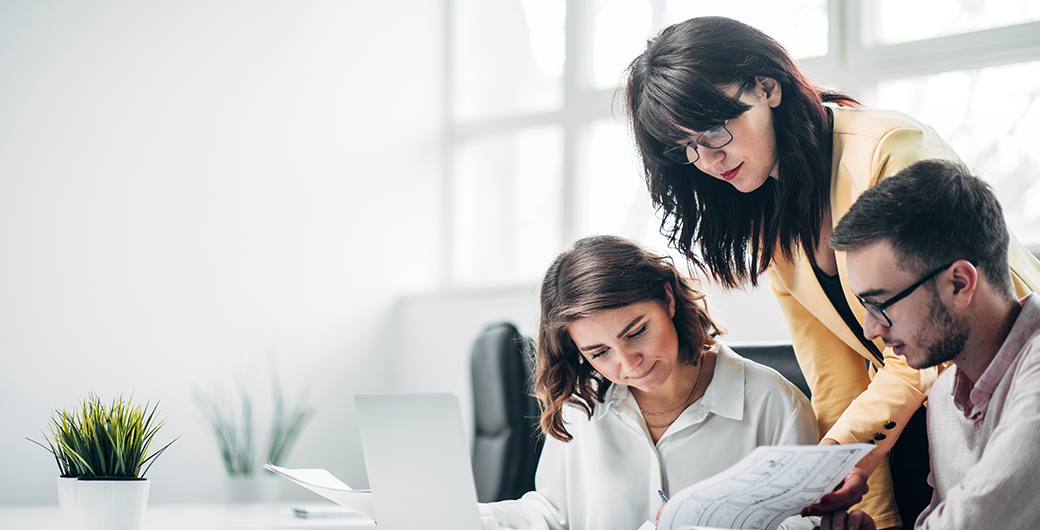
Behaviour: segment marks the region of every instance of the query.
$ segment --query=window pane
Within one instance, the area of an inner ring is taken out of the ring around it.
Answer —
[[[1003,207],[1009,227],[1025,245],[1040,245],[1040,151],[1035,147],[1040,134],[1040,61],[1011,65],[953,72],[881,82],[877,86],[877,107],[903,111],[929,124],[952,145],[972,171],[992,185]]]
[[[591,124],[588,137],[588,156],[583,164],[576,195],[577,229],[579,236],[598,234],[610,234],[630,238],[655,247],[664,247],[664,238],[658,234],[659,223],[646,187],[633,141],[627,131],[626,125],[615,120],[597,120]]]
[[[538,112],[558,109],[562,102],[562,75],[565,56],[565,0],[454,0],[453,60],[455,68],[453,101],[455,118],[463,121],[492,118],[526,112]]]
[[[577,221],[576,238],[592,235],[616,235],[636,241],[654,253],[671,256],[678,269],[699,278],[700,274],[690,270],[689,262],[674,249],[669,247],[667,238],[660,233],[660,220],[647,191],[635,145],[624,123],[605,119],[591,122],[584,156],[580,165],[576,199]]]
[[[678,22],[694,17],[710,15],[727,17],[739,20],[760,30],[778,41],[796,58],[823,56],[827,54],[828,31],[827,0],[793,0],[781,2],[769,0],[758,0],[738,2],[694,2],[687,0],[666,0],[665,25]]]
[[[1040,20],[1040,3],[1035,0],[918,0],[911,2],[903,0],[863,0],[863,27],[864,45],[880,45],[900,43],[1018,24]]]
[[[463,145],[456,151],[456,169],[453,184],[453,232],[455,236],[453,262],[453,282],[463,284],[534,280],[540,277],[560,248],[562,220],[561,198],[562,188],[562,131],[558,126],[519,131],[512,134],[483,137]]]
[[[645,0],[593,0],[588,7],[591,18],[592,38],[591,46],[593,87],[598,89],[611,88],[617,85],[629,63],[645,49],[646,42],[658,29],[652,23],[652,10],[649,2]]]
[[[611,88],[617,84],[629,63],[645,49],[647,39],[651,38],[663,27],[694,17],[712,15],[734,18],[759,29],[776,39],[796,58],[821,56],[827,54],[828,24],[826,0],[793,0],[789,2],[755,1],[705,3],[686,0],[649,1],[645,0],[593,0],[590,4],[592,31],[592,77],[595,88]]]

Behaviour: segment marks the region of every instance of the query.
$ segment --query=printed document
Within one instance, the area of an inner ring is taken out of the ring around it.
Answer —
[[[876,447],[870,443],[820,446],[763,446],[757,448],[725,471],[688,487],[672,495],[662,511],[658,524],[658,530],[684,530],[700,527],[735,529],[775,530],[784,519],[817,502],[823,495],[832,491],[861,459]]]

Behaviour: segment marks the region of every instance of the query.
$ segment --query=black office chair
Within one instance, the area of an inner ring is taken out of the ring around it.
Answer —
[[[809,398],[811,398],[811,392],[795,356],[792,344],[779,343],[777,344],[727,344],[730,348],[743,357],[773,368],[797,387]]]
[[[538,424],[539,408],[533,393],[533,357],[531,340],[520,334],[516,327],[506,322],[489,325],[477,338],[473,347],[471,360],[475,431],[472,463],[478,498],[481,503],[515,499],[534,488],[534,476],[543,442]]]

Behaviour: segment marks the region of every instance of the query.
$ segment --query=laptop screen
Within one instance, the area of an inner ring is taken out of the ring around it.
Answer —
[[[469,451],[457,398],[451,394],[389,394],[385,395],[357,395],[355,401],[364,455],[379,528],[387,530],[481,530]]]

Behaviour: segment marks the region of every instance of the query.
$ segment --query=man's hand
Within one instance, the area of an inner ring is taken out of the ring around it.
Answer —
[[[818,515],[844,511],[861,501],[868,490],[867,480],[869,476],[867,472],[855,466],[850,472],[834,490],[834,491],[823,496],[818,503],[810,506],[802,510],[801,516]]]
[[[872,518],[865,513],[859,510],[855,510],[848,513],[843,511],[831,513],[822,517],[819,530],[876,530],[876,525]]]

